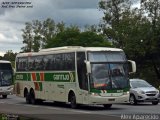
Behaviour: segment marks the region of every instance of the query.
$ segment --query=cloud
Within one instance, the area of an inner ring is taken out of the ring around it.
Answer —
[[[102,12],[98,10],[98,0],[0,0],[0,29],[0,53],[4,53],[8,50],[12,50],[18,52],[24,46],[22,43],[23,39],[22,38],[22,31],[21,31],[25,26],[25,22],[30,22],[33,20],[42,20],[42,21],[48,18],[52,18],[55,22],[59,22],[63,21],[66,25],[77,25],[81,27],[87,25],[99,24],[100,19],[102,18],[103,14]],[[31,5],[33,5],[33,8],[16,8],[17,3],[14,8],[2,8],[2,2],[31,2]]]
[[[56,10],[59,9],[84,9],[93,8],[97,8],[98,2],[98,0],[52,0],[38,1],[38,2],[34,0],[33,0],[32,4],[33,3],[35,7],[41,7],[41,8],[45,7],[45,9],[56,9]],[[46,7],[47,4],[47,8]]]
[[[6,54],[6,51],[11,50],[13,50],[13,52],[19,52],[22,46],[23,46],[22,42],[22,38],[21,34],[22,34],[21,30],[24,26],[25,25],[16,22],[6,21],[8,20],[4,21],[6,20],[1,20],[0,25],[0,26],[4,26],[2,27],[0,27],[0,52],[2,56],[5,52]]]

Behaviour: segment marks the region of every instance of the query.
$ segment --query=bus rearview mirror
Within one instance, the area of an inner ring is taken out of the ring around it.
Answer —
[[[129,60],[128,61],[129,73],[129,74],[137,72],[136,71],[136,65],[135,61]]]

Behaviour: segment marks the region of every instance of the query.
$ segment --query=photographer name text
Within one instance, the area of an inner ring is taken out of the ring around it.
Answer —
[[[33,8],[32,2],[8,2],[10,1],[6,2],[2,1],[4,2],[1,2],[1,8]]]

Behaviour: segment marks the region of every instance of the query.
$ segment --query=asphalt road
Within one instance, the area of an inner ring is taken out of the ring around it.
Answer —
[[[77,109],[71,109],[69,105],[60,103],[61,104],[55,104],[54,102],[50,101],[44,102],[43,104],[39,105],[30,105],[25,103],[25,99],[23,98],[18,97],[14,95],[10,95],[7,99],[0,98],[0,113],[5,114],[23,116],[30,118],[48,120],[124,120],[122,119],[127,120],[129,119],[134,120],[145,120],[146,116],[151,120],[160,120],[160,103],[157,105],[153,105],[150,103],[144,103],[134,106],[127,103],[123,104],[114,104],[111,109],[106,110],[103,106],[82,106]]]

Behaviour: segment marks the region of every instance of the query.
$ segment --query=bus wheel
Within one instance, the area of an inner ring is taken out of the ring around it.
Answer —
[[[112,105],[113,104],[105,104],[103,105],[105,109],[110,109]]]
[[[29,93],[28,92],[25,96],[26,100],[26,103],[29,104],[31,103],[31,98]]]
[[[4,99],[7,98],[7,95],[2,95],[2,96]]]
[[[36,104],[42,104],[43,102],[43,100],[41,99],[36,99]]]
[[[71,108],[75,109],[76,108],[77,108],[76,98],[74,93],[70,95],[70,102]]]
[[[31,103],[32,104],[36,104],[36,101],[34,91],[32,90],[30,94],[30,97],[31,101],[30,99]]]

